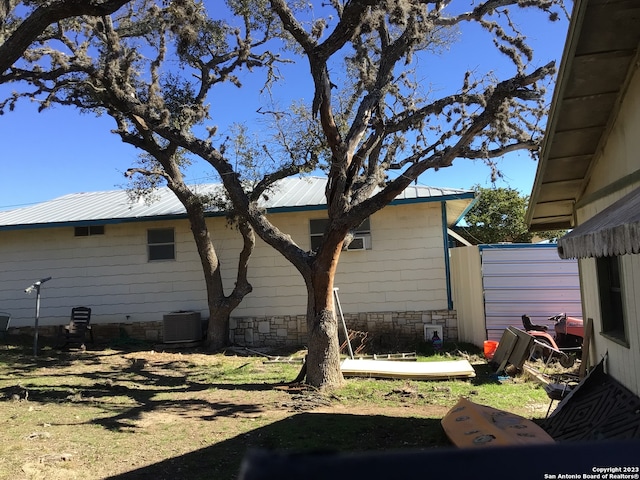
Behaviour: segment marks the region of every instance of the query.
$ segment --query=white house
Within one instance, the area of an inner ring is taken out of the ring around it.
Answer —
[[[573,229],[557,243],[561,258],[579,258],[584,319],[592,318],[594,334],[591,349],[591,364],[607,355],[607,372],[636,394],[640,395],[640,120],[640,60],[638,47],[640,40],[640,0],[614,1],[578,0],[575,5],[555,91],[544,145],[528,209],[527,220],[533,230]]]
[[[67,323],[72,306],[91,306],[95,334],[99,337],[113,337],[122,333],[162,342],[163,319],[171,312],[188,311],[207,316],[205,288],[201,267],[184,209],[168,189],[160,189],[152,203],[132,202],[126,191],[78,193],[0,214],[0,309],[12,314],[12,327],[33,326],[35,299],[25,293],[25,288],[40,278],[53,277],[42,285],[40,324],[45,328]],[[451,297],[448,258],[448,228],[458,222],[474,201],[473,191],[412,186],[387,207],[370,217],[360,228],[352,245],[342,253],[336,279],[341,303],[349,328],[388,335],[392,338],[422,338],[425,324],[440,323],[446,337],[455,337],[456,326]],[[249,279],[254,290],[232,314],[231,341],[247,345],[280,344],[304,344],[305,338],[306,291],[300,274],[276,251],[259,240],[250,261]],[[289,234],[302,249],[310,249],[325,214],[324,178],[312,177],[283,180],[265,205],[272,222]],[[223,268],[223,277],[229,286],[233,285],[241,237],[220,212],[212,212],[207,221]],[[215,187],[207,184],[203,190]]]

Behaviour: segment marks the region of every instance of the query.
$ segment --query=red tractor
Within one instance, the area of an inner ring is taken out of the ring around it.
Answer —
[[[576,355],[580,354],[584,337],[583,320],[575,317],[568,317],[565,312],[548,318],[549,321],[554,323],[555,334],[553,337],[547,332],[548,328],[546,325],[534,325],[528,315],[522,315],[522,321],[525,331],[532,335],[537,342],[534,348],[532,356],[535,358],[542,358],[546,360],[551,356],[557,353],[561,365],[566,368],[570,368],[575,362]],[[545,345],[549,347],[545,349]]]

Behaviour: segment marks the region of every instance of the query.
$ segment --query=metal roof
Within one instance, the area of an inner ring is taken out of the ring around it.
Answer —
[[[574,227],[573,206],[585,190],[590,176],[594,155],[599,151],[618,110],[620,101],[637,59],[640,36],[640,0],[577,0],[575,4],[555,90],[544,142],[527,213],[527,222],[532,230],[568,229]]]
[[[120,223],[171,218],[186,218],[185,208],[168,188],[164,187],[154,191],[152,201],[132,200],[126,190],[119,190],[70,194],[48,201],[34,205],[0,213],[0,230],[11,230],[33,228],[46,228],[58,226]],[[325,189],[326,177],[292,177],[280,181],[261,203],[271,213],[310,210],[320,210],[326,208]],[[399,204],[440,201],[447,201],[447,215],[449,226],[457,223],[471,205],[475,196],[473,191],[468,190],[412,185],[399,195],[391,204]],[[210,193],[223,190],[220,184],[204,184],[190,187],[200,193]],[[210,216],[223,215],[224,212],[212,210]]]

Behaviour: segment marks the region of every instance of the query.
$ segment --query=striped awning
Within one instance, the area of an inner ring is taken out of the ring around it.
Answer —
[[[580,258],[614,256],[640,253],[640,188],[637,188],[596,215],[574,229],[558,241],[558,250],[560,258]]]

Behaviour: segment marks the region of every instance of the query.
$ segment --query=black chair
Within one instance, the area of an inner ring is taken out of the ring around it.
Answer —
[[[0,339],[2,339],[4,344],[4,342],[8,335],[8,331],[11,318],[11,317],[10,313],[0,312]]]
[[[81,306],[72,308],[72,311],[69,325],[64,326],[65,344],[62,346],[66,346],[70,344],[80,344],[83,349],[85,348],[86,339],[88,333],[91,343],[93,343],[93,335],[90,323],[91,315],[91,308]]]
[[[579,379],[577,375],[565,374],[554,378],[554,381],[543,386],[546,393],[550,400],[550,403],[545,418],[548,417],[554,401],[561,401],[579,385]]]

